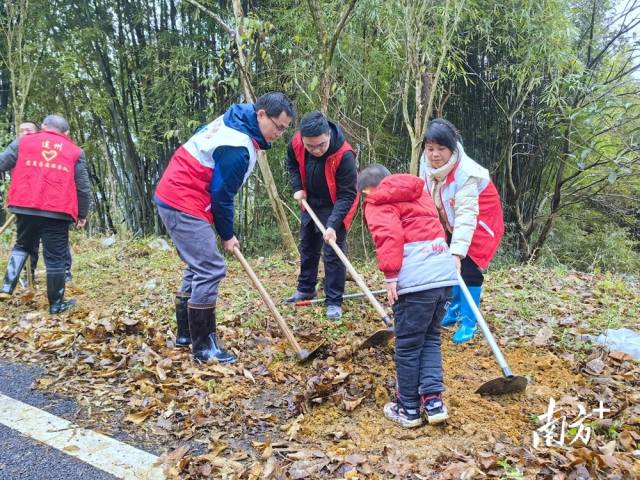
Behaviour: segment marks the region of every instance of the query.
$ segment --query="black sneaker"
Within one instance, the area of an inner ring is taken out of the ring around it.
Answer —
[[[386,418],[397,423],[406,428],[413,428],[421,426],[423,422],[419,409],[406,409],[399,401],[387,403],[384,407],[384,414]]]
[[[421,396],[421,403],[429,424],[438,424],[448,420],[448,412],[443,402],[441,393],[436,394],[426,394]]]

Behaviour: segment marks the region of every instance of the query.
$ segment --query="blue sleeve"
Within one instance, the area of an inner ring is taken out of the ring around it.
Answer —
[[[215,228],[222,240],[230,240],[234,235],[234,197],[242,185],[249,165],[249,151],[244,147],[237,147],[223,146],[216,149],[214,153],[215,167],[210,187],[211,201],[211,207],[214,218]]]

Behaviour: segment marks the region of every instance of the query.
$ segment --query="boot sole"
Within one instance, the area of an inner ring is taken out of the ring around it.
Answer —
[[[55,312],[50,309],[49,312],[52,315],[57,315],[71,310],[76,307],[76,303],[74,300],[74,302],[68,305],[64,308],[56,311]]]
[[[415,428],[419,427],[423,425],[423,423],[422,419],[410,420],[405,420],[397,417],[393,417],[387,416],[385,413],[385,417],[389,420],[406,428]]]
[[[220,364],[230,364],[235,363],[238,359],[236,358],[228,360],[219,360],[213,357],[209,360],[213,360],[217,363]],[[210,362],[208,360],[204,360],[193,356],[193,360],[198,363],[206,365]]]

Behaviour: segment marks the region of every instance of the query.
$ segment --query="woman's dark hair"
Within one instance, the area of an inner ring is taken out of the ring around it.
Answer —
[[[331,130],[327,119],[324,114],[318,111],[314,111],[305,115],[300,122],[300,132],[303,137],[316,137],[325,134],[330,134]]]
[[[269,117],[279,117],[283,110],[289,118],[294,119],[296,115],[295,108],[290,98],[283,93],[275,91],[266,93],[257,99],[254,106],[256,111],[263,109]]]
[[[423,148],[428,143],[435,143],[446,147],[453,152],[456,150],[456,143],[461,141],[460,135],[455,126],[450,122],[442,118],[437,118],[429,122],[423,141]]]

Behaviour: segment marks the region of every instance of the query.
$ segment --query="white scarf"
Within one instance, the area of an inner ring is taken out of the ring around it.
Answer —
[[[460,160],[460,155],[458,147],[452,154],[450,158],[446,164],[438,168],[433,168],[425,152],[426,168],[427,175],[432,179],[431,192],[432,197],[442,217],[442,206],[440,194],[440,190],[446,178]]]

